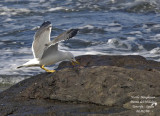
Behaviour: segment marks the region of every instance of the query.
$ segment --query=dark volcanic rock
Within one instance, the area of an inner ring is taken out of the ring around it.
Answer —
[[[135,56],[137,55],[133,56],[129,55],[130,56],[116,56],[100,55],[101,56],[93,55],[83,55],[85,56],[80,56],[76,57],[77,61],[79,61],[81,65],[82,66],[86,67],[97,66],[114,66],[126,68],[130,68],[143,69],[148,70],[155,69],[160,70],[160,63],[155,61],[150,60],[146,60],[144,57],[140,56]],[[72,67],[72,64],[69,62],[65,61],[65,62],[60,63],[58,67],[58,69],[60,69],[68,67]]]
[[[151,109],[149,113],[145,113],[145,115],[149,115],[154,116],[160,114],[160,105],[159,107],[160,99],[160,73],[159,69],[160,63],[153,61],[148,61],[140,56],[88,56],[81,56],[77,58],[81,65],[80,67],[68,68],[64,68],[53,73],[46,73],[34,76],[19,83],[13,86],[0,94],[0,115],[7,115],[11,114],[18,115],[56,115],[61,116],[65,115],[70,116],[75,115],[85,115],[83,116],[94,114],[94,116],[99,114],[104,115],[122,116],[126,115],[135,116],[135,114],[140,115],[144,115],[144,113],[136,113],[137,108],[133,108],[133,105],[140,105],[142,104],[134,104],[130,101],[136,99],[132,96],[154,96],[155,98],[151,100],[157,101],[158,105]],[[59,65],[59,68],[71,66],[69,62],[64,62]],[[145,102],[143,105],[146,105]]]

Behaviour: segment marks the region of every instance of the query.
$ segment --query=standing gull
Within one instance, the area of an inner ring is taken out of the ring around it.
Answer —
[[[50,37],[52,26],[51,22],[47,21],[43,23],[37,31],[34,36],[34,40],[32,44],[32,50],[34,58],[30,60],[21,66],[20,66],[16,68],[26,67],[39,66],[44,70],[48,72],[55,72],[55,70],[49,70],[45,68],[45,66],[54,64],[60,61],[67,60],[71,61],[73,63],[71,64],[77,63],[78,65],[78,63],[72,53],[68,52],[65,52],[58,50],[58,43],[62,41],[67,40],[71,38],[77,34],[78,30],[79,29],[71,29],[65,32],[64,32],[57,37],[55,38],[54,38],[51,42]]]

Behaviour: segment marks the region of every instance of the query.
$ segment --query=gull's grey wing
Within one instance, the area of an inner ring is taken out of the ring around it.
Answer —
[[[41,58],[42,60],[45,56],[46,57],[49,55],[56,53],[58,50],[58,43],[55,44],[50,46],[45,48],[45,49]]]
[[[47,44],[46,43],[45,50],[44,51],[41,59],[42,59],[50,54],[53,54],[57,52],[58,50],[58,43],[62,41],[67,40],[71,38],[77,34],[78,30],[79,29],[71,29],[69,30],[65,32],[64,32],[57,37],[53,40]]]
[[[53,45],[62,41],[67,40],[73,37],[77,34],[78,30],[79,29],[71,29],[69,30],[65,32],[64,32],[57,37],[55,38],[50,42],[45,45],[48,46]]]
[[[45,48],[45,44],[49,43],[50,41],[50,37],[52,25],[51,22],[47,21],[43,23],[37,31],[34,36],[34,40],[32,44],[32,51],[35,58],[41,58],[43,54]]]

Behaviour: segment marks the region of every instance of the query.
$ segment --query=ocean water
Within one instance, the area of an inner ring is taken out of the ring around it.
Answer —
[[[153,60],[160,61],[160,0],[63,0],[65,1],[57,0],[4,0],[0,2],[0,86],[11,85],[31,76],[44,72],[39,67],[35,68],[28,68],[16,69],[16,67],[24,63],[33,58],[31,47],[35,31],[34,29],[41,25],[45,21],[51,21],[53,25],[51,36],[53,38],[65,31],[72,28],[79,28],[80,30],[78,34],[73,38],[67,41],[63,42],[59,44],[59,49],[66,51],[71,51],[75,56],[89,54],[123,55],[141,55],[149,59]],[[55,64],[54,68],[57,68]]]

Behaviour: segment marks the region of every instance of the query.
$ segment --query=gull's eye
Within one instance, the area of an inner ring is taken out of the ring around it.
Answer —
[[[74,58],[71,59],[74,60]]]

